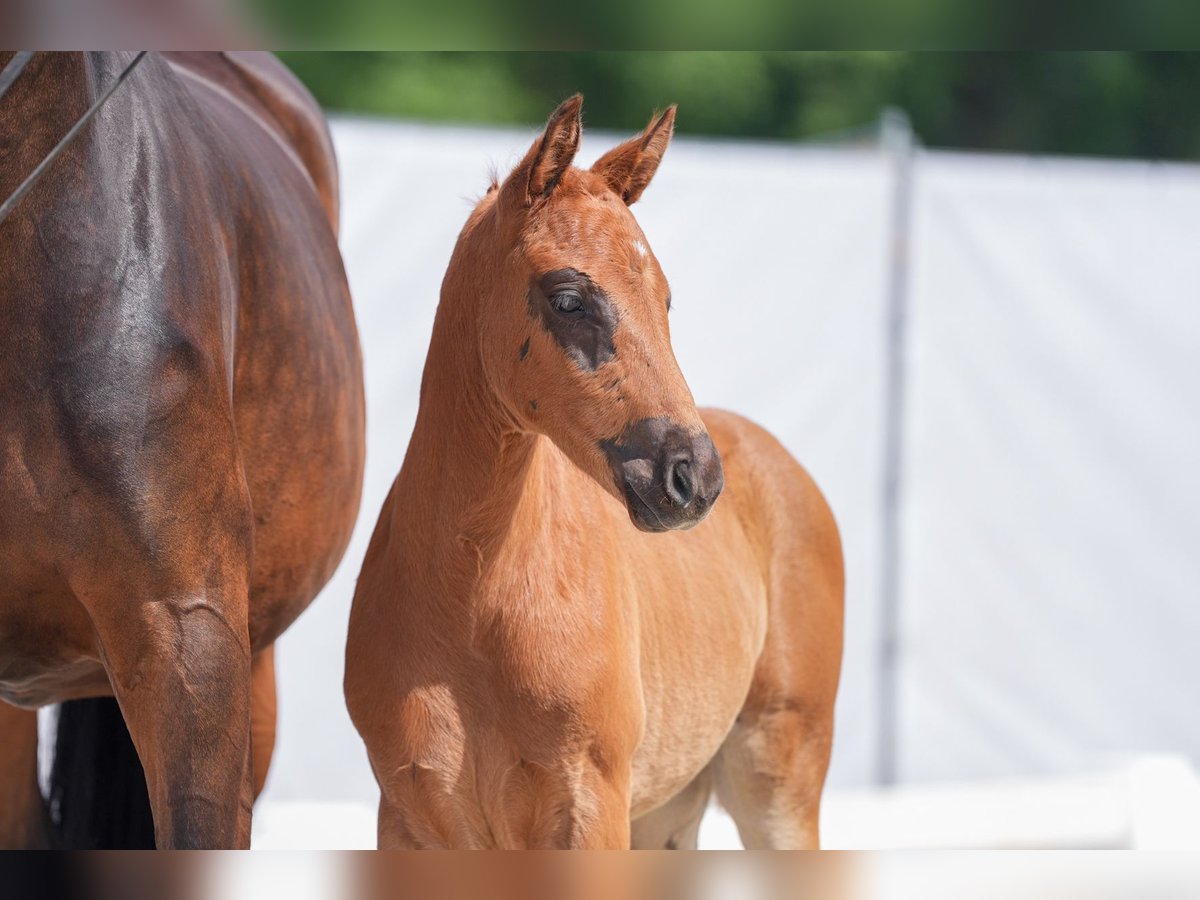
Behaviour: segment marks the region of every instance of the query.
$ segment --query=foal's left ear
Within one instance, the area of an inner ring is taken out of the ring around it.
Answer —
[[[641,134],[609,151],[593,164],[591,171],[602,176],[613,191],[622,197],[627,205],[633,204],[640,196],[655,174],[673,134],[676,106],[672,104],[665,112],[655,117]]]

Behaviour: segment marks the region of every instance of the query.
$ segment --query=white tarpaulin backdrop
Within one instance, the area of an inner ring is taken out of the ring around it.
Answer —
[[[1176,751],[1200,761],[1200,721],[1194,700],[1200,675],[1200,312],[1200,171],[1135,163],[1049,162],[922,153],[916,157],[909,253],[907,366],[900,518],[898,769],[901,780],[1083,770],[1136,751]],[[767,426],[810,469],[827,494],[842,529],[848,572],[846,657],[831,780],[845,786],[873,780],[878,752],[881,528],[887,301],[894,238],[892,161],[878,149],[817,149],[677,139],[636,213],[673,286],[673,345],[698,403],[735,409]],[[340,686],[346,622],[357,571],[382,500],[403,459],[443,271],[462,223],[494,163],[503,175],[527,147],[535,133],[339,120],[333,126],[342,175],[343,248],[361,330],[367,372],[368,452],[363,508],[353,542],[334,580],[279,645],[280,731],[268,800],[375,800],[376,790],[362,747],[344,709]],[[588,133],[581,161],[590,162],[618,138]]]
[[[913,249],[908,435],[904,481],[899,770],[903,778],[926,779],[1092,769],[1136,752],[1179,751],[1200,763],[1200,167],[929,154],[918,161]]]

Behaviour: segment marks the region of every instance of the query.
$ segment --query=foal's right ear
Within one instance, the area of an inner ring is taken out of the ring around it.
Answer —
[[[561,104],[550,116],[542,134],[533,144],[522,161],[507,178],[502,190],[523,205],[532,205],[548,197],[572,163],[579,147],[582,128],[581,117],[582,95],[576,94]]]

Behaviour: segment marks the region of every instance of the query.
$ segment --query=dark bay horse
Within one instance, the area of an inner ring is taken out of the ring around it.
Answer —
[[[344,552],[359,504],[364,450],[364,403],[358,337],[337,242],[337,176],[327,127],[312,98],[276,59],[256,54],[150,54],[0,227],[0,709],[0,845],[37,845],[52,840],[36,784],[36,707],[62,702],[50,809],[61,843],[107,846],[155,842],[160,847],[245,847],[249,844],[251,802],[265,775],[275,733],[272,644],[323,587]],[[37,54],[0,104],[0,197],[8,196],[128,63],[132,53]],[[139,792],[153,810],[152,835],[133,809]]]
[[[366,554],[353,606],[346,660],[345,696],[381,787],[380,847],[692,847],[712,788],[733,816],[747,847],[815,847],[841,661],[843,570],[839,534],[829,509],[811,478],[769,433],[730,412],[698,411],[670,348],[668,283],[629,207],[650,183],[673,133],[674,108],[585,171],[571,166],[581,137],[580,97],[562,104],[516,169],[477,204],[460,236],[444,279],[411,442]],[[769,298],[730,296],[727,315]],[[746,260],[750,266],[787,265],[783,260]]]

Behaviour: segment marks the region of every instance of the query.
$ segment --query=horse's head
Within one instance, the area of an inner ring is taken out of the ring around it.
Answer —
[[[675,107],[656,117],[642,134],[608,152],[587,171],[572,167],[581,136],[581,96],[562,103],[519,165],[481,201],[456,251],[456,263],[466,255],[473,264],[459,267],[458,289],[479,298],[480,348],[487,381],[518,427],[546,435],[581,468],[626,504],[631,519],[643,531],[662,531],[694,526],[706,515],[723,486],[722,464],[672,352],[668,323],[670,287],[630,209],[652,178],[672,135]]]

